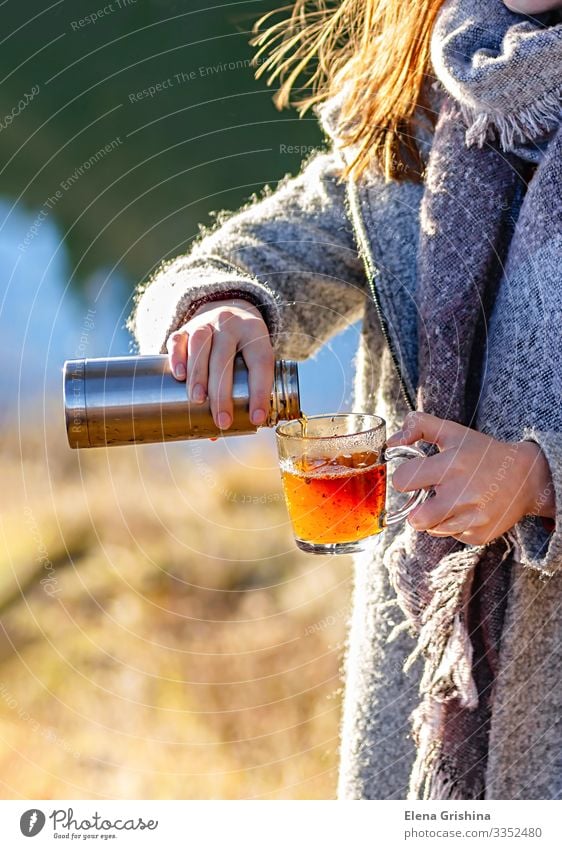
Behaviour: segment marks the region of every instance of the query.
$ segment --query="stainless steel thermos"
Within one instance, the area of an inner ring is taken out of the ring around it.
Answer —
[[[70,360],[65,362],[63,372],[64,400],[68,440],[71,448],[80,448],[171,441],[253,433],[258,429],[249,420],[249,400],[248,371],[241,355],[235,356],[233,374],[233,423],[224,433],[214,423],[208,401],[203,404],[192,404],[188,400],[185,382],[179,382],[172,376],[167,355],[110,358]],[[277,359],[269,412],[265,426],[274,426],[278,421],[298,418],[301,414],[297,362]]]

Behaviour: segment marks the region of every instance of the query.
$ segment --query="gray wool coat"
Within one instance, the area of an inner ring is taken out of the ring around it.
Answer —
[[[399,428],[416,397],[416,316],[414,299],[420,202],[424,187],[411,183],[388,183],[371,171],[357,183],[337,180],[345,153],[339,149],[336,131],[337,98],[317,110],[329,144],[327,151],[314,151],[295,178],[288,175],[272,190],[268,187],[235,213],[221,212],[214,227],[205,229],[187,254],[164,264],[147,287],[141,286],[130,324],[142,353],[164,352],[168,333],[181,326],[202,302],[235,294],[259,306],[269,328],[277,357],[307,359],[332,336],[360,318],[363,324],[356,362],[354,409],[380,414],[387,420],[389,433]],[[529,426],[523,436],[538,441],[551,464],[557,509],[555,531],[548,535],[539,518],[526,517],[510,532],[516,544],[491,731],[486,781],[488,799],[553,799],[562,797],[562,485],[562,435],[558,428],[540,432]],[[402,666],[415,643],[404,630],[389,644],[387,636],[402,616],[390,602],[393,598],[383,557],[397,531],[396,525],[386,530],[375,553],[356,555],[352,613],[344,665],[345,693],[341,729],[339,799],[405,799],[415,752],[410,734],[410,713],[417,706],[421,664],[405,675]],[[497,339],[505,348],[505,381],[511,374],[509,337],[499,321]],[[404,497],[389,492],[390,510]],[[558,292],[562,284],[561,269],[553,281]],[[555,357],[562,370],[560,338]],[[560,255],[562,233],[553,234]],[[431,145],[430,133],[424,141],[426,155]],[[494,310],[501,309],[502,298],[498,296]]]

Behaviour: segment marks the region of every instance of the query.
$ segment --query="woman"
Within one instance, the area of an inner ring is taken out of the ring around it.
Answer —
[[[331,147],[310,157],[300,173],[232,215],[223,214],[189,252],[162,267],[147,287],[142,287],[131,323],[142,353],[168,350],[176,379],[185,380],[194,403],[209,397],[216,424],[227,432],[232,420],[231,368],[234,352],[241,350],[250,369],[251,420],[263,423],[271,386],[274,356],[306,358],[335,333],[362,316],[354,409],[382,414],[394,434],[389,444],[425,443],[427,458],[403,462],[392,478],[398,492],[427,487],[434,494],[413,512],[404,528],[386,530],[384,548],[356,558],[353,610],[346,660],[339,798],[557,798],[562,794],[561,677],[562,619],[557,613],[562,583],[562,407],[560,326],[562,221],[561,120],[562,3],[512,0],[345,0],[328,9],[318,0],[316,14],[298,0],[291,19],[255,37],[262,50],[281,39],[264,66],[285,79],[276,100],[283,107],[298,76],[313,59],[312,95],[298,105],[315,107]],[[390,509],[401,499],[391,493]]]

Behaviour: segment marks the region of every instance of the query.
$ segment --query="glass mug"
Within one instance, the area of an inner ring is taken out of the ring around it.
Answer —
[[[280,424],[275,428],[284,494],[292,524],[297,546],[307,552],[321,554],[348,554],[368,549],[378,541],[378,535],[388,526],[404,520],[413,508],[426,499],[427,490],[416,490],[398,511],[392,514],[386,512],[387,461],[402,458],[427,457],[421,449],[409,446],[386,447],[386,422],[380,416],[350,413],[309,417]]]

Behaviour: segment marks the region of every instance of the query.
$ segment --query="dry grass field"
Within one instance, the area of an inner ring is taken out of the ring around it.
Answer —
[[[341,684],[340,671],[351,584],[351,563],[345,558],[316,558],[299,553],[292,542],[271,440],[238,438],[227,442],[70,452],[58,425],[49,426],[46,438],[39,420],[29,430],[5,429],[1,446],[2,484],[0,495],[0,774],[2,798],[155,798],[170,799],[333,798],[335,791]]]

